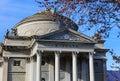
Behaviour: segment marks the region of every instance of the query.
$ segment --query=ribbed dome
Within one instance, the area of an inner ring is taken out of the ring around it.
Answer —
[[[24,19],[17,24],[14,28],[15,29],[17,29],[18,36],[29,36],[38,35],[42,35],[58,30],[61,28],[66,27],[73,28],[71,29],[77,30],[78,28],[76,24],[72,21],[66,17],[59,15],[54,15],[56,16],[51,15],[51,12],[49,11],[42,11],[44,12],[39,12],[31,16]],[[68,22],[67,24],[65,23]]]

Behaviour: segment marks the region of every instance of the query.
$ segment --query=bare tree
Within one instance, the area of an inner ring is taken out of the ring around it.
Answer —
[[[41,7],[47,9],[45,10],[50,10],[52,9],[55,13],[59,14],[58,13],[70,18],[74,21],[76,22],[79,27],[79,31],[88,30],[90,31],[91,30],[95,30],[95,32],[93,32],[93,36],[98,36],[98,38],[103,37],[101,38],[105,38],[109,37],[110,33],[111,30],[116,27],[119,30],[118,33],[117,37],[119,38],[120,36],[120,0],[42,0],[44,1],[39,0],[35,0],[39,5]],[[120,64],[120,56],[116,56],[115,52],[112,51],[114,50],[110,50],[109,53],[111,53],[112,56],[115,62],[115,63]],[[120,70],[120,66],[113,66],[115,65],[111,66],[114,67]]]

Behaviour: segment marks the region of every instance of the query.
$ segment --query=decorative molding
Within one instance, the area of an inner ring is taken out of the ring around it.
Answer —
[[[10,57],[2,57],[4,58],[4,62],[8,62],[9,58]]]
[[[27,64],[28,63],[30,62],[30,58],[28,56],[26,59]]]

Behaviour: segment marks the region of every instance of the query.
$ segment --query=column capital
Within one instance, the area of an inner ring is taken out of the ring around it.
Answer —
[[[89,52],[89,54],[94,55],[96,53],[94,52]]]
[[[4,65],[3,64],[3,62],[0,62],[0,66]]]
[[[39,54],[43,52],[42,50],[37,50],[38,55]]]
[[[60,54],[62,52],[60,51],[55,51],[55,54]]]
[[[71,53],[77,55],[79,53],[75,51],[74,51]]]
[[[4,61],[7,62],[8,61],[10,57],[4,57]]]
[[[30,57],[27,57],[26,59],[26,63],[27,61],[29,64],[30,60]]]
[[[30,62],[33,61],[35,61],[35,55],[29,58]]]

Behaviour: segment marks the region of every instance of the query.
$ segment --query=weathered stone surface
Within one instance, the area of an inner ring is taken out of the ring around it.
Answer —
[[[24,19],[18,23],[15,27],[16,30],[17,28],[17,32],[18,36],[26,36],[41,35],[47,34],[49,33],[57,30],[63,27],[71,28],[75,30],[79,29],[78,28],[76,24],[71,20],[66,17],[56,14],[56,16],[52,16],[50,11],[42,11],[44,12],[39,12],[31,16]],[[69,22],[69,23],[67,26],[66,23]]]

